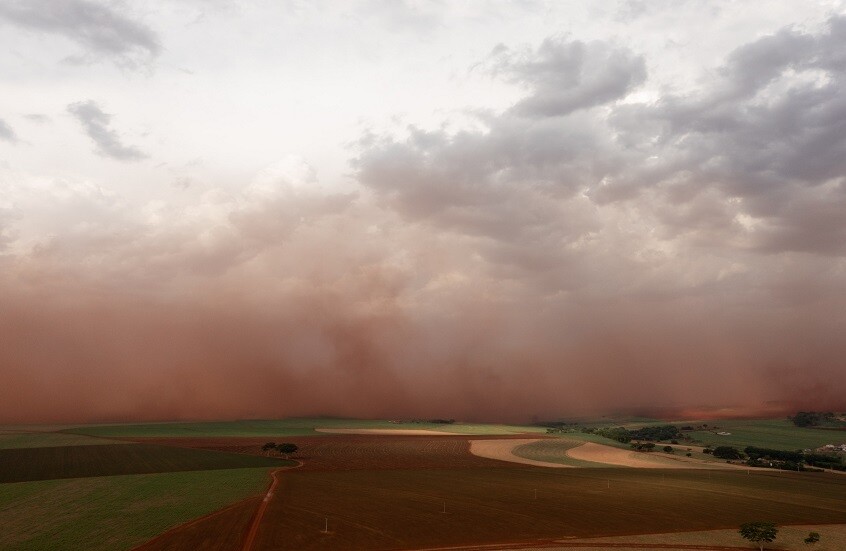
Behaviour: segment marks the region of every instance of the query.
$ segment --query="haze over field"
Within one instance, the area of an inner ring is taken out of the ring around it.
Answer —
[[[3,0],[0,14],[0,422],[197,419],[325,414],[365,417],[446,417],[510,421],[614,410],[726,408],[736,414],[845,407],[846,376],[846,1],[803,2],[653,1],[482,1],[469,3],[361,0],[349,2]]]

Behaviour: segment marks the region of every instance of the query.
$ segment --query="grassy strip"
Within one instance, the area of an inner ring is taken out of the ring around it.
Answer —
[[[172,527],[252,495],[259,494],[267,487],[267,468],[254,468],[119,476],[0,484],[0,549],[12,551],[65,550],[111,551],[133,548]]]

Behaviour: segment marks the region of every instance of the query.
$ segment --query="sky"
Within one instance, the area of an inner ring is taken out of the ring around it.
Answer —
[[[846,409],[846,93],[846,0],[742,2],[742,0],[476,1],[0,0],[0,423],[29,423],[261,418],[314,415],[392,418],[437,417],[481,421],[520,421],[617,412],[681,415],[778,415],[799,409]]]

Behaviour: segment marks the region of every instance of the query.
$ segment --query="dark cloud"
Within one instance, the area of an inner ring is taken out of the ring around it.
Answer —
[[[108,58],[123,66],[131,67],[147,63],[159,55],[161,48],[158,36],[149,27],[122,14],[111,5],[87,0],[9,0],[0,4],[0,19],[25,29],[64,36],[85,48],[85,55],[68,58],[73,62],[83,62],[100,58]]]
[[[17,135],[11,127],[2,119],[0,119],[0,140],[14,143],[18,141]]]
[[[625,48],[611,46],[604,42],[584,42],[576,40],[547,39],[534,51],[514,51],[499,46],[493,53],[492,68],[495,74],[500,74],[529,88],[530,94],[512,107],[517,114],[533,117],[547,117],[562,116],[577,110],[603,105],[624,97],[647,79],[644,59]]]
[[[831,18],[827,29],[817,35],[786,29],[735,49],[704,90],[688,96],[667,95],[654,105],[633,105],[617,108],[612,119],[623,143],[640,148],[656,161],[638,164],[594,192],[593,197],[600,202],[626,200],[641,192],[686,208],[703,197],[702,190],[711,189],[736,216],[746,216],[749,223],[741,229],[748,245],[770,252],[797,251],[837,254],[846,253],[846,242],[839,238],[845,232],[843,219],[829,213],[843,202],[843,180],[846,176],[846,104],[842,92],[846,79],[846,43],[843,39],[846,18]],[[689,223],[685,218],[676,222],[664,219],[670,226],[681,228]]]
[[[110,127],[112,115],[103,112],[98,104],[92,100],[78,102],[68,105],[68,110],[83,126],[87,134],[96,143],[98,154],[122,161],[135,161],[147,158],[146,154],[134,147],[123,144],[118,134]]]

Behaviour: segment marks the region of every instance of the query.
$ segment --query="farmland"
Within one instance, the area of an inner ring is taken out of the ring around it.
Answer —
[[[0,522],[15,528],[0,539],[0,549],[48,549],[47,540],[68,542],[64,549],[128,549],[143,544],[139,550],[239,548],[268,485],[270,468],[293,464],[261,450],[267,440],[296,442],[298,468],[280,472],[279,484],[257,528],[253,551],[293,549],[418,549],[441,546],[500,544],[549,544],[562,538],[633,537],[638,534],[735,529],[740,523],[761,518],[781,524],[846,523],[846,475],[746,470],[697,460],[705,455],[696,450],[692,458],[661,453],[637,454],[626,445],[592,434],[549,435],[537,427],[526,433],[514,426],[454,425],[313,419],[224,423],[194,423],[65,427],[24,437],[14,448],[0,450]],[[560,469],[525,465],[470,453],[473,440],[493,444],[521,458],[576,467]],[[638,459],[631,464],[650,468],[628,468],[574,458],[591,446]],[[775,434],[789,439],[796,431],[777,422],[737,421],[738,437],[774,426]],[[773,443],[774,434],[763,434],[757,439]],[[348,430],[342,433],[323,433],[314,429]],[[781,440],[794,449],[795,441]],[[43,447],[26,447],[40,441]]]
[[[266,468],[252,468],[153,474],[97,477],[0,484],[0,549],[12,551],[61,550],[83,549],[108,551],[132,548],[177,525],[263,491],[268,479]]]
[[[734,420],[704,421],[720,428],[716,429],[692,431],[687,435],[706,444],[735,446],[739,447],[752,446],[788,450],[792,450],[809,448],[813,449],[828,443],[839,442],[846,442],[846,432],[834,430],[803,428],[797,427],[786,419],[758,419],[754,420]],[[720,435],[716,432],[729,432],[729,435]]]
[[[259,535],[259,549],[384,549],[529,541],[538,539],[728,528],[761,516],[779,523],[833,523],[846,521],[846,479],[827,476],[812,478],[802,475],[729,472],[674,471],[623,469],[569,469],[551,470],[515,467],[506,469],[414,470],[304,473],[292,471],[284,479],[280,492],[285,498],[270,503],[268,519]],[[331,534],[322,534],[323,521],[328,516]]]

